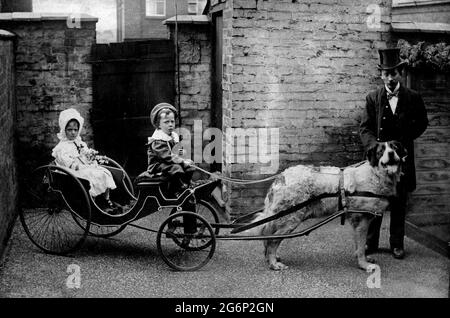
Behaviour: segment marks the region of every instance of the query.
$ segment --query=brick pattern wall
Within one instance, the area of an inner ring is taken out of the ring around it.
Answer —
[[[224,127],[263,127],[280,129],[279,147],[280,171],[292,165],[305,164],[344,166],[362,160],[362,150],[357,132],[360,117],[367,93],[381,83],[377,69],[379,48],[385,48],[391,41],[389,33],[390,11],[390,1],[384,0],[344,1],[331,1],[227,0],[223,11],[224,37],[223,57],[224,63],[223,90]],[[227,201],[231,215],[244,213],[262,206],[268,184],[250,188],[231,187],[228,193],[232,200]],[[225,155],[224,173],[235,177],[244,178],[262,177],[259,173],[260,165],[247,163],[239,164],[230,161],[229,153]],[[379,27],[367,22],[369,13],[375,5],[381,14]],[[230,136],[225,136],[226,145],[231,143]]]
[[[166,39],[170,36],[168,30],[163,23],[164,20],[169,18],[175,16],[175,7],[174,0],[166,0],[166,16],[162,17],[146,17],[146,7],[145,0],[134,0],[132,1],[125,1],[125,40],[153,39],[162,38]],[[184,15],[188,14],[188,4],[187,0],[181,1],[178,0],[177,7],[178,15]]]
[[[180,95],[182,127],[188,129],[191,134],[191,149],[194,150],[196,141],[194,141],[194,120],[201,120],[203,132],[211,126],[211,83],[212,51],[211,30],[209,24],[185,24],[179,23],[178,28],[178,34],[180,82]],[[170,28],[171,39],[175,40],[175,27],[171,23]],[[175,85],[178,95],[178,75],[175,71]],[[202,143],[202,150],[204,145],[210,141],[206,141]],[[194,156],[190,157],[194,160]]]
[[[0,33],[0,129],[2,133],[0,135],[0,179],[2,184],[0,188],[0,260],[3,253],[13,225],[16,213],[18,188],[16,170],[16,159],[14,150],[14,123],[15,119],[14,94],[14,53],[12,37],[3,37]]]
[[[223,44],[222,61],[223,65],[222,70],[222,87],[223,91],[222,100],[222,116],[223,130],[227,127],[233,127],[232,123],[233,111],[233,100],[232,81],[233,67],[232,63],[233,51],[232,43],[233,37],[233,1],[228,1],[224,3],[223,18]],[[227,213],[232,216],[235,214],[241,214],[238,210],[240,205],[244,205],[244,202],[238,203],[237,201],[245,200],[241,193],[247,190],[225,183],[223,186],[223,191]],[[222,150],[223,152],[223,158],[222,173],[229,177],[242,177],[232,173],[234,166],[232,163],[231,156],[226,150],[227,146],[231,143],[230,136],[224,133]],[[254,187],[259,186],[257,183]],[[218,4],[222,3],[221,0]]]
[[[96,40],[95,21],[81,21],[81,28],[68,28],[66,20],[16,21],[1,19],[0,27],[15,33],[18,37],[16,52],[16,84],[17,118],[18,156],[20,174],[26,175],[27,171],[39,165],[48,163],[51,159],[51,150],[58,142],[56,135],[59,131],[58,122],[59,113],[63,110],[72,107],[78,109],[85,119],[85,126],[81,136],[92,147],[92,129],[90,123],[90,112],[92,105],[92,68],[88,63],[90,56],[91,46]]]

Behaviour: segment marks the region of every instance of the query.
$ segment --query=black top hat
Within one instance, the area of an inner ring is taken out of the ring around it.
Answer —
[[[406,64],[406,62],[400,60],[400,49],[395,48],[393,49],[385,49],[379,50],[380,62],[379,66],[377,67],[381,70],[389,70],[397,68]]]

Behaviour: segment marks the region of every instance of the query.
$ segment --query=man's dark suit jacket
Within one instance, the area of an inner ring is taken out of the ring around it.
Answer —
[[[360,126],[360,134],[363,145],[366,152],[373,147],[379,142],[394,140],[400,141],[407,151],[405,175],[402,179],[402,183],[406,186],[406,191],[413,191],[416,187],[416,179],[414,157],[414,139],[418,138],[424,132],[428,125],[427,113],[422,99],[418,92],[411,90],[400,84],[397,107],[393,115],[387,96],[387,92],[385,86],[381,87],[376,90],[369,93],[366,98],[366,105]]]

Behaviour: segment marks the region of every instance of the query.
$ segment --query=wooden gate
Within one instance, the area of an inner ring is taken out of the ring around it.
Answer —
[[[153,106],[161,102],[175,103],[175,52],[172,40],[150,40],[144,41],[94,45],[92,51],[93,77],[93,110],[91,115],[94,134],[94,142],[97,149],[122,164],[132,178],[147,168],[147,157],[145,143],[154,130],[150,122],[149,115]]]
[[[428,113],[429,125],[424,134],[415,141],[415,160],[417,175],[417,187],[412,195],[407,219],[409,223],[408,235],[418,238],[423,242],[438,251],[446,255],[450,242],[450,74],[446,74],[434,72],[416,71],[409,74],[409,86],[421,93]]]

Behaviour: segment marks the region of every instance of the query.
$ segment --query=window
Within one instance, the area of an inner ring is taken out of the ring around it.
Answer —
[[[165,17],[166,13],[166,1],[164,0],[146,0],[146,16],[155,17]]]
[[[191,14],[197,14],[197,9],[198,1],[196,0],[188,0],[188,13]]]

